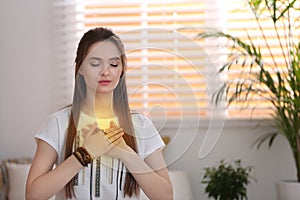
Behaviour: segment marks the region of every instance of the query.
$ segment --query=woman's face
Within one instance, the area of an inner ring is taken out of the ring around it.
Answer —
[[[116,87],[118,83],[123,70],[123,66],[122,65],[120,52],[115,44],[109,41],[105,41],[101,42],[97,42],[90,46],[88,53],[81,66],[78,72],[84,77],[87,89],[87,92],[91,92],[95,94],[105,94],[112,93]]]

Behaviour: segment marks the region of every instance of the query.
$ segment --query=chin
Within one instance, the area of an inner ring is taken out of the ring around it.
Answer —
[[[95,91],[99,94],[109,94],[113,92],[113,90],[109,89],[110,90],[106,89],[98,89]]]

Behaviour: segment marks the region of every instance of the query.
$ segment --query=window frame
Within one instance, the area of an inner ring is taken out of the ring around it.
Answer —
[[[59,1],[57,0],[53,7],[57,8],[62,9],[64,13],[64,22],[58,22],[57,26],[61,28],[57,32],[62,35],[70,30],[69,25],[76,26],[77,31],[76,36],[71,39],[73,49],[75,50],[77,42],[80,37],[84,31],[82,21],[82,5],[77,6],[77,3],[82,4],[85,0],[80,0],[75,3],[71,3],[67,0],[63,1]],[[207,3],[207,14],[211,14],[211,10],[217,10],[219,16],[224,16],[216,20],[214,16],[213,18],[207,20],[200,28],[208,30],[213,29],[226,29],[226,21],[227,17],[226,13],[224,14],[228,8],[222,10],[224,4],[219,0],[215,0],[212,2],[207,0],[203,0],[204,3]],[[216,107],[209,97],[207,100],[207,109],[206,107],[207,115],[205,116],[199,116],[204,123],[211,118],[212,112],[215,112],[214,109],[219,109],[214,116],[219,119],[224,119],[232,121],[239,122],[241,119],[236,119],[226,115],[225,106],[225,102],[221,103],[220,109]],[[219,52],[216,53],[215,49],[211,48],[209,53],[206,48],[205,51],[211,57],[210,53],[215,54],[211,56],[215,56],[218,55],[218,59],[214,60],[213,64],[219,66],[226,58]],[[70,70],[66,70],[64,77],[64,83],[70,84],[70,78],[73,79],[73,74]],[[218,46],[218,41],[206,40],[202,43],[204,48],[209,47],[213,45]],[[74,58],[74,54],[70,53],[67,53],[67,59],[59,57],[58,62],[60,65],[66,60],[73,60],[70,58]],[[171,121],[177,122],[181,118],[176,118],[169,117]],[[258,116],[254,116],[253,118],[259,121],[267,118],[261,118]],[[147,27],[147,23],[142,21],[140,24],[141,27]],[[58,41],[64,40],[62,38],[67,38],[71,34],[67,34],[61,38]],[[62,11],[56,12],[60,14],[54,15],[57,17],[62,15]],[[206,76],[209,81],[211,74],[207,73]],[[146,17],[148,15],[142,12],[141,15],[142,17]],[[251,116],[247,116],[242,120],[248,120]],[[190,116],[192,117],[188,117],[191,122],[195,116]],[[214,89],[219,84],[212,86],[212,90],[216,90]],[[222,75],[221,74],[222,78],[226,78],[227,75]],[[153,120],[160,120],[162,119],[157,117]],[[197,2],[192,0],[188,2]],[[178,28],[176,31],[180,30],[182,28]],[[144,3],[142,7],[146,5],[146,3]],[[148,60],[144,60],[146,64]],[[193,123],[187,123],[191,125]],[[72,91],[68,93],[69,95]],[[143,53],[147,53],[146,51]],[[59,61],[64,60],[61,62]]]

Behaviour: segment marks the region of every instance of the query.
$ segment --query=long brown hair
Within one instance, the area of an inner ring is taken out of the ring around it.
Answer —
[[[83,76],[79,72],[80,67],[87,55],[89,49],[92,44],[106,40],[112,42],[116,45],[119,50],[121,54],[121,59],[123,70],[119,82],[117,86],[113,92],[113,108],[118,118],[119,124],[123,129],[125,133],[123,137],[125,141],[133,150],[137,152],[137,147],[136,142],[133,136],[134,132],[130,111],[129,106],[125,78],[125,73],[127,66],[127,62],[125,54],[124,47],[119,37],[110,30],[105,28],[99,27],[90,30],[84,34],[80,41],[78,45],[75,62],[75,83],[73,99],[67,132],[66,146],[65,151],[65,160],[72,154],[73,150],[73,146],[77,131],[76,127],[78,123],[80,112],[80,105],[82,101],[86,95],[86,85]],[[139,187],[136,181],[130,172],[127,169],[124,186],[124,196],[127,195],[130,197],[139,194]],[[67,198],[71,198],[75,196],[74,189],[74,177],[66,186],[65,190]]]

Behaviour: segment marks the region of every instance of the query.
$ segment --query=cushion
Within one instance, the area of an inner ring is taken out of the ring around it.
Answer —
[[[5,199],[7,195],[7,182],[6,177],[5,168],[3,164],[4,163],[0,163],[0,200],[5,200]]]
[[[20,200],[24,199],[25,200],[25,187],[28,173],[30,168],[30,164],[24,164],[26,163],[21,164],[13,163],[7,163],[6,168],[7,168],[8,176],[9,187],[8,194],[9,200]]]
[[[193,198],[192,190],[191,187],[190,180],[188,172],[184,171],[178,171],[174,170],[176,171],[170,171],[170,178],[172,182],[173,186],[173,190],[174,194],[173,193],[174,200],[182,200],[180,199],[188,200],[192,200]]]
[[[2,190],[0,186],[1,191],[0,200],[4,199],[15,200],[25,200],[25,188],[27,177],[30,167],[31,159],[25,158],[21,159],[17,159],[3,160],[1,163],[1,174],[2,178],[0,182],[0,185],[2,184]]]

